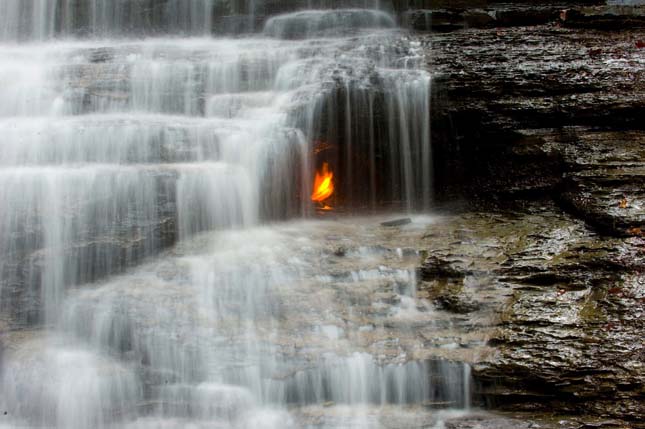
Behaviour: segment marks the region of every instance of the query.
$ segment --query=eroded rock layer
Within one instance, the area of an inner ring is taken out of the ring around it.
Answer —
[[[440,31],[424,36],[430,67],[437,72],[433,102],[433,143],[439,182],[438,191],[450,200],[459,194],[469,203],[461,228],[433,234],[428,258],[421,270],[429,280],[428,296],[444,310],[473,317],[497,301],[500,305],[495,329],[487,344],[496,351],[475,365],[474,375],[481,381],[480,391],[495,407],[577,414],[561,421],[571,423],[599,417],[590,427],[641,427],[643,418],[643,370],[645,354],[643,343],[643,230],[645,218],[643,117],[645,112],[642,6],[581,7],[570,4],[484,5],[488,19],[470,23],[474,12],[466,8],[439,13],[425,30]],[[435,242],[448,234],[454,241],[437,249]],[[507,296],[481,294],[490,290],[507,291]]]

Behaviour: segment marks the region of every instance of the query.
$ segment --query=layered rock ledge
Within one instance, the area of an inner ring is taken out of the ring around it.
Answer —
[[[470,25],[466,18],[482,11],[454,10],[444,16],[452,26],[420,28],[435,31],[420,36],[426,48],[429,68],[436,73],[433,100],[433,140],[439,192],[447,200],[461,199],[467,202],[461,219],[428,234],[428,258],[421,270],[429,296],[446,312],[467,314],[474,331],[482,332],[476,321],[492,320],[486,347],[475,353],[474,364],[481,398],[490,406],[507,410],[572,415],[560,420],[575,427],[643,427],[645,348],[642,341],[644,304],[645,148],[643,121],[645,114],[645,57],[642,7],[551,5],[535,3],[498,6],[498,11],[514,10],[515,17],[501,22],[492,9],[483,11],[492,18],[479,25]],[[536,16],[538,10],[545,14],[529,23],[525,16]]]
[[[501,197],[522,194],[547,194],[559,200],[563,206],[596,227],[613,235],[639,235],[643,224],[643,118],[645,114],[644,48],[645,30],[632,28],[616,31],[565,28],[558,21],[548,25],[485,29],[472,29],[426,36],[423,41],[427,47],[430,68],[436,72],[433,131],[442,190],[449,194],[455,191],[454,177],[463,177],[457,188],[469,198],[486,195]]]

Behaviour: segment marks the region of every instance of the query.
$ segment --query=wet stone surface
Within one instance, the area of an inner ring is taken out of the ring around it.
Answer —
[[[547,8],[506,5],[491,10],[441,11],[430,30],[461,30],[388,43],[401,63],[418,62],[417,48],[424,45],[434,82],[432,131],[439,179],[463,177],[463,193],[473,201],[514,200],[514,205],[491,204],[432,217],[402,215],[334,218],[201,234],[215,225],[185,225],[190,236],[175,247],[173,201],[160,197],[158,224],[127,223],[165,241],[146,254],[146,233],[125,241],[114,231],[112,242],[88,241],[86,253],[106,252],[133,263],[152,253],[162,256],[135,269],[125,263],[94,270],[82,281],[66,282],[55,300],[62,310],[51,333],[24,327],[34,309],[0,319],[0,407],[7,410],[0,424],[31,426],[54,421],[61,427],[95,427],[103,423],[128,427],[288,427],[481,428],[621,428],[642,426],[644,395],[643,315],[645,300],[643,217],[643,33],[637,11],[609,14],[602,8],[560,13],[561,4]],[[62,99],[74,114],[129,108],[136,98],[129,91],[134,66],[127,61],[153,47],[87,45],[78,52],[80,63],[52,64],[56,85],[67,88]],[[186,163],[198,157],[189,132],[198,122],[165,125],[166,121],[146,114],[152,132],[176,136],[147,142],[162,149],[141,155],[140,163]],[[196,92],[184,106],[170,89],[154,110],[202,116],[209,110],[203,96]],[[160,57],[198,64],[219,48],[210,45],[184,52],[172,47]],[[365,62],[355,67],[358,77],[344,77],[346,84],[368,77],[381,45],[366,48]],[[258,68],[253,80],[243,77],[232,90],[269,89],[269,76]],[[39,257],[38,228],[27,231],[28,253]],[[290,52],[306,58],[326,44],[315,42]],[[114,163],[130,163],[129,151],[106,150]],[[503,416],[467,410],[486,406],[507,411]],[[359,38],[334,53],[347,60]],[[321,68],[321,74],[346,70],[331,63]],[[249,74],[252,62],[241,59],[238,71]],[[4,264],[22,284],[20,268]],[[15,296],[15,302],[38,302],[31,296]],[[163,188],[150,180],[151,197]],[[429,16],[423,12],[414,19],[423,25]],[[429,87],[409,87],[417,96]],[[238,110],[232,103],[223,120]],[[627,31],[598,31],[619,26]],[[17,290],[13,280],[3,291]],[[82,254],[85,245],[70,249]],[[101,161],[96,153],[87,162]],[[132,143],[143,141],[134,133]]]
[[[13,374],[36,379],[45,371],[56,375],[61,361],[89,368],[96,362],[103,368],[101,383],[116,383],[132,396],[125,410],[108,402],[114,413],[156,415],[158,409],[178,410],[185,395],[207,394],[194,380],[213,379],[212,396],[231,383],[245,385],[244,372],[258,369],[266,386],[262,395],[251,386],[245,388],[269,402],[287,402],[292,423],[306,427],[465,428],[525,428],[635,427],[642,413],[644,288],[642,238],[603,238],[547,201],[427,217],[413,217],[411,223],[394,227],[381,226],[397,215],[287,223],[272,228],[204,234],[179,245],[155,262],[93,286],[70,291],[62,323],[70,337],[43,342],[39,331],[9,330],[2,337],[4,359]],[[506,416],[467,412],[452,414],[437,410],[464,406],[464,391],[473,392],[473,407],[490,406],[512,412]],[[96,356],[77,345],[79,340],[99,341],[111,358]],[[57,359],[49,363],[19,359],[41,349]],[[263,353],[276,356],[276,361],[257,366]],[[331,383],[332,391],[317,390],[317,383]],[[239,282],[255,286],[249,290],[237,288]],[[392,380],[407,380],[401,390]]]
[[[641,427],[644,416],[643,285],[644,147],[642,122],[645,94],[642,8],[557,6],[562,12],[539,25],[517,21],[511,25],[423,35],[430,68],[436,71],[433,111],[433,140],[438,158],[444,160],[438,170],[438,187],[446,195],[464,197],[475,210],[458,216],[454,227],[428,233],[428,259],[421,270],[435,275],[435,279],[423,278],[419,291],[448,312],[466,311],[458,304],[475,302],[481,306],[467,315],[473,320],[484,311],[494,315],[486,345],[495,351],[478,357],[474,370],[478,391],[496,407],[578,414],[586,418],[561,419],[579,427]],[[519,4],[511,6],[520,12],[528,6]],[[599,420],[582,424],[591,415]]]
[[[640,46],[645,34],[641,28],[625,27],[618,31],[567,28],[554,22],[547,25],[486,29],[474,29],[424,36],[430,68],[436,72],[433,111],[433,137],[437,156],[445,161],[439,169],[440,190],[449,194],[456,192],[473,199],[514,198],[519,194],[556,196],[562,207],[582,218],[596,228],[613,235],[640,235],[643,223],[643,143],[642,118],[645,113],[643,77],[645,51]]]
[[[427,235],[430,263],[435,264],[438,258],[449,264],[450,276],[423,282],[420,287],[450,299],[468,302],[475,300],[483,304],[481,309],[469,315],[470,330],[482,331],[483,326],[476,324],[478,314],[489,314],[488,323],[496,327],[490,331],[487,344],[494,352],[477,355],[474,371],[479,393],[499,407],[507,409],[545,410],[611,417],[638,422],[643,415],[643,372],[645,349],[642,342],[644,302],[643,248],[645,244],[641,238],[611,239],[594,234],[580,222],[560,213],[552,204],[531,205],[527,208],[496,212],[470,212],[449,221]]]

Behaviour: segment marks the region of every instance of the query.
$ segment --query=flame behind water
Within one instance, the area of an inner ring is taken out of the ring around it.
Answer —
[[[323,163],[321,171],[317,172],[314,183],[314,189],[311,198],[313,202],[322,203],[327,200],[333,195],[334,191],[334,187],[333,172],[330,171],[328,163]]]

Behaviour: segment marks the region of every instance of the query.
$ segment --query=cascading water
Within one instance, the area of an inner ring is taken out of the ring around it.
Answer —
[[[236,38],[210,38],[224,15],[244,14],[251,29],[261,14],[285,8],[279,2],[216,0],[0,0],[0,325],[2,331],[0,353],[0,427],[223,427],[240,428],[333,427],[380,427],[382,418],[425,418],[423,411],[407,409],[442,400],[460,408],[470,401],[463,365],[440,361],[416,360],[407,353],[419,344],[403,346],[392,339],[390,325],[410,315],[431,324],[431,312],[418,312],[414,299],[416,257],[387,252],[360,223],[293,220],[266,226],[267,222],[311,216],[314,208],[309,198],[316,166],[323,159],[337,171],[339,200],[346,208],[396,202],[409,209],[429,207],[432,195],[429,113],[430,76],[422,70],[415,44],[395,32],[393,18],[378,10],[306,11],[269,19],[264,33]],[[331,247],[338,236],[358,248],[344,256],[346,267],[337,266]],[[390,301],[371,303],[372,297],[388,295]],[[335,6],[308,1],[303,6]],[[351,6],[376,6],[373,0]],[[319,153],[321,143],[333,149]]]

